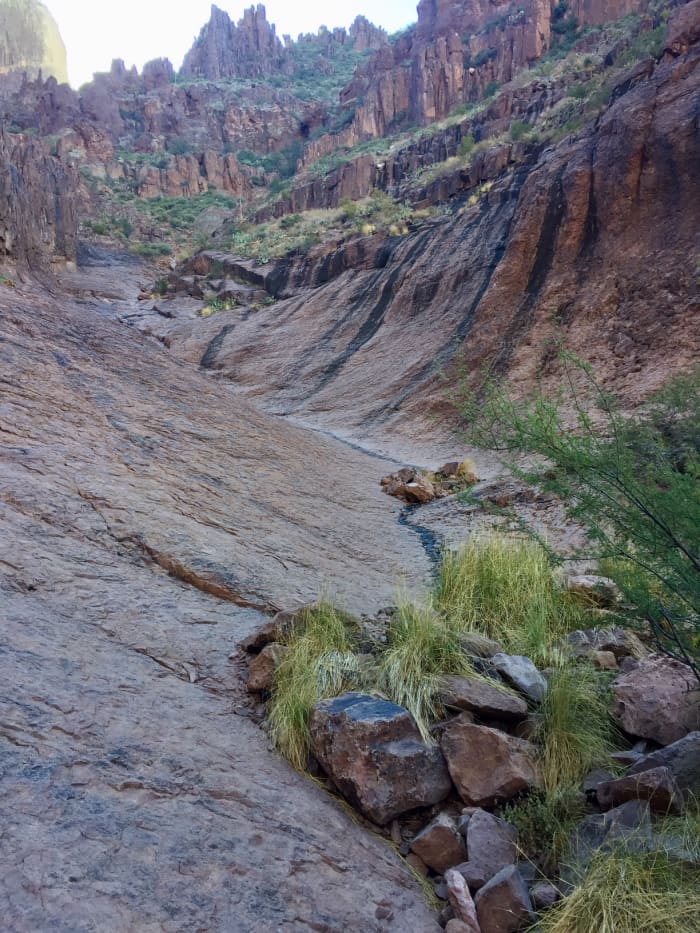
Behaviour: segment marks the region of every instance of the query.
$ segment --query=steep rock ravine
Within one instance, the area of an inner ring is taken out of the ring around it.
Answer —
[[[111,298],[53,296],[27,285],[0,288],[0,439],[3,449],[0,476],[0,598],[4,642],[0,651],[3,833],[2,928],[15,931],[338,931],[431,931],[439,929],[413,877],[384,842],[357,826],[339,805],[281,761],[246,714],[236,644],[264,619],[260,607],[300,604],[327,583],[350,608],[369,611],[393,599],[396,582],[423,583],[429,564],[417,538],[397,523],[399,504],[380,493],[377,480],[388,464],[256,411],[247,402],[114,317],[136,271],[104,268],[100,293]]]

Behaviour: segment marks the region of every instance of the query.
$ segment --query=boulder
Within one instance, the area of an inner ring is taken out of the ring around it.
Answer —
[[[612,714],[622,728],[633,735],[653,740],[664,746],[672,744],[700,727],[700,692],[697,680],[688,666],[666,656],[655,654],[641,660],[635,669],[618,677],[613,684]]]
[[[478,925],[478,919],[474,924],[470,924],[452,917],[447,923],[445,929],[445,933],[481,933],[480,928]]]
[[[657,767],[635,774],[629,774],[617,779],[604,782],[596,787],[596,797],[602,809],[607,810],[631,800],[642,800],[648,802],[651,810],[662,813],[677,813],[681,810],[682,796],[670,770],[666,767]]]
[[[678,787],[686,795],[691,794],[700,798],[700,731],[693,731],[679,740],[661,749],[646,755],[641,758],[629,768],[628,774],[632,775],[660,767],[667,767],[673,776]]]
[[[482,933],[514,933],[535,919],[533,905],[526,886],[515,865],[509,865],[496,874],[474,897],[478,920]]]
[[[247,685],[247,690],[252,693],[261,693],[270,690],[273,685],[276,672],[288,648],[279,644],[273,643],[267,645],[250,661]]]
[[[450,722],[443,731],[441,744],[453,782],[465,803],[481,807],[488,807],[507,800],[539,783],[535,760],[536,750],[530,743],[489,727],[472,724],[464,713]]]
[[[595,814],[585,817],[571,834],[568,849],[562,863],[562,879],[568,883],[576,884],[587,869],[594,854],[601,846],[622,841],[628,843],[632,841],[643,849],[651,842],[652,836],[649,804],[645,801],[632,800],[612,809],[605,813]]]
[[[459,634],[459,642],[460,646],[465,653],[479,658],[491,658],[495,655],[503,652],[502,646],[496,641],[478,632],[472,632],[469,631]]]
[[[446,813],[441,813],[426,827],[416,836],[411,844],[411,850],[421,858],[423,862],[435,871],[441,873],[463,861],[466,857],[466,850],[463,838],[458,831],[455,821]]]
[[[547,681],[529,658],[522,656],[515,656],[502,653],[494,656],[491,660],[493,666],[506,682],[533,703],[541,702],[547,691]]]
[[[458,933],[481,933],[474,902],[471,894],[464,880],[459,872],[451,869],[446,872],[445,877],[448,900],[454,912],[456,920],[460,922],[462,928],[458,928]]]
[[[569,593],[573,594],[587,604],[598,608],[611,609],[618,605],[622,600],[622,596],[618,587],[612,580],[603,576],[587,574],[571,574],[565,580],[565,587]]]
[[[594,652],[603,651],[610,652],[614,655],[618,662],[627,657],[640,659],[648,655],[649,651],[634,632],[621,626],[614,626],[607,628],[598,628],[574,631],[567,635],[563,643],[574,657],[590,657]]]
[[[471,816],[466,836],[468,862],[457,866],[472,892],[480,888],[503,868],[517,862],[517,853],[518,831],[514,826],[486,811],[479,809]]]
[[[552,883],[548,881],[541,881],[530,887],[530,895],[534,908],[540,911],[550,908],[562,898],[562,892]]]
[[[445,798],[451,789],[451,781],[441,749],[424,744],[414,719],[406,709],[388,701],[357,693],[348,693],[338,697],[322,701],[314,708],[310,726],[313,752],[321,765],[341,793],[367,817],[380,825],[411,809],[434,804]]]
[[[470,678],[453,675],[447,675],[440,680],[440,696],[446,706],[473,712],[483,718],[496,718],[508,721],[519,721],[527,718],[528,710],[526,702],[520,697],[494,683],[482,678]]]
[[[613,652],[604,650],[598,650],[591,653],[589,657],[594,667],[601,670],[618,670],[618,663],[615,655]]]
[[[404,468],[382,478],[381,485],[385,493],[394,497],[402,499],[410,504],[422,504],[432,501],[439,496],[439,490],[424,474],[411,468]]]

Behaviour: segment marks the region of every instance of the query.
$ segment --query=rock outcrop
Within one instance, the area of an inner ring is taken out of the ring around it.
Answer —
[[[30,139],[17,139],[0,131],[0,259],[9,258],[23,267],[36,270],[46,268],[53,259],[74,259],[76,255],[78,222],[77,191],[77,178],[75,172],[48,153],[41,141]]]
[[[18,72],[35,76],[41,72],[45,77],[52,76],[60,82],[68,82],[66,50],[55,19],[44,4],[35,0],[0,0],[0,19],[2,23],[0,34],[0,75]]]

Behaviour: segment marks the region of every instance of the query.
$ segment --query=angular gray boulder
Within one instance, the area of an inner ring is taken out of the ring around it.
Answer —
[[[491,663],[495,669],[507,683],[533,703],[539,703],[543,700],[548,688],[547,681],[530,659],[524,656],[516,656],[502,653],[493,656]]]
[[[344,797],[375,823],[383,825],[398,815],[415,808],[435,804],[447,796],[452,786],[444,757],[439,747],[425,745],[412,715],[405,709],[389,701],[354,692],[319,702],[313,712],[310,726],[313,752],[324,770]]]
[[[503,868],[516,863],[518,854],[518,831],[514,826],[486,811],[479,809],[471,815],[466,835],[468,861],[459,865],[457,869],[464,878],[472,892],[478,890]]]

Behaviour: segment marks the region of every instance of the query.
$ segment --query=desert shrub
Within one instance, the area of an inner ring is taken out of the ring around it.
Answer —
[[[563,353],[564,379],[569,392],[554,400],[538,394],[527,400],[515,399],[504,387],[490,382],[477,394],[466,392],[464,410],[472,443],[498,450],[515,474],[565,502],[569,516],[586,529],[588,540],[583,556],[608,560],[616,583],[648,622],[659,649],[692,665],[700,680],[700,553],[698,549],[700,521],[700,368],[673,378],[638,415],[623,418],[613,398],[601,388],[587,365]],[[522,467],[520,456],[533,453],[539,455],[539,465],[530,468]]]
[[[523,138],[528,132],[530,128],[526,122],[519,120],[513,122],[510,127],[510,136],[513,141],[517,141]]]
[[[568,846],[572,831],[585,815],[585,806],[578,788],[569,786],[548,792],[534,791],[527,797],[513,802],[503,807],[500,814],[506,820],[517,827],[519,835],[518,844],[523,855],[537,865],[545,875],[549,875],[555,872]]]

